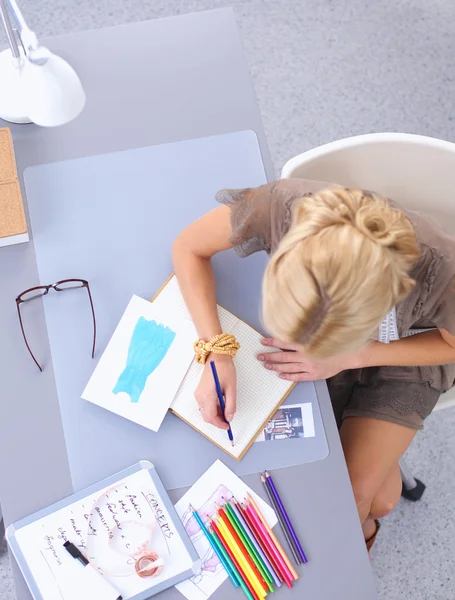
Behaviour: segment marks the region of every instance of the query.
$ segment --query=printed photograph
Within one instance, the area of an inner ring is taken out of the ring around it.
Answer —
[[[273,441],[287,439],[297,439],[315,436],[313,414],[311,403],[306,403],[297,405],[286,405],[279,408],[268,422],[259,436],[256,441]]]

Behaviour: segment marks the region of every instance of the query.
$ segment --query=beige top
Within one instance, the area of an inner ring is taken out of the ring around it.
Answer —
[[[421,213],[401,208],[393,201],[394,206],[402,210],[413,224],[422,254],[410,273],[417,284],[396,307],[398,333],[401,337],[411,329],[422,329],[435,327],[447,330],[451,335],[455,335],[455,237],[448,234],[431,218]],[[271,255],[291,226],[293,205],[304,195],[328,187],[328,183],[297,179],[284,179],[255,189],[233,190],[223,190],[216,195],[218,201],[231,207],[232,236],[231,242],[239,256],[245,257],[262,249]],[[374,367],[340,373],[336,383],[343,384],[357,380],[366,383],[379,379],[412,382],[427,382],[435,389],[445,391],[455,384],[455,364],[440,366],[410,367]]]

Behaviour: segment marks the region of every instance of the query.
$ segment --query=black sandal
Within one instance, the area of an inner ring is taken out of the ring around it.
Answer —
[[[365,540],[366,546],[368,551],[370,551],[375,541],[381,526],[380,522],[376,519],[375,520],[376,529],[373,535],[367,540]]]

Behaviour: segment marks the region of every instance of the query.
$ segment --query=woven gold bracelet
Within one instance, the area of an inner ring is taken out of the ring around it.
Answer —
[[[209,342],[207,342],[201,339],[194,343],[194,349],[196,356],[196,361],[200,364],[204,365],[206,362],[208,357],[211,353],[235,357],[240,346],[235,337],[230,334],[223,333],[213,337]]]

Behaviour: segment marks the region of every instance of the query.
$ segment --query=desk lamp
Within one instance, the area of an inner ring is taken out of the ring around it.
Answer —
[[[77,117],[84,107],[85,95],[79,77],[71,66],[64,60],[40,45],[34,32],[29,29],[15,0],[0,0],[0,12],[7,36],[10,48],[0,53],[0,118],[13,123],[34,123],[38,125],[50,127],[65,124]]]

